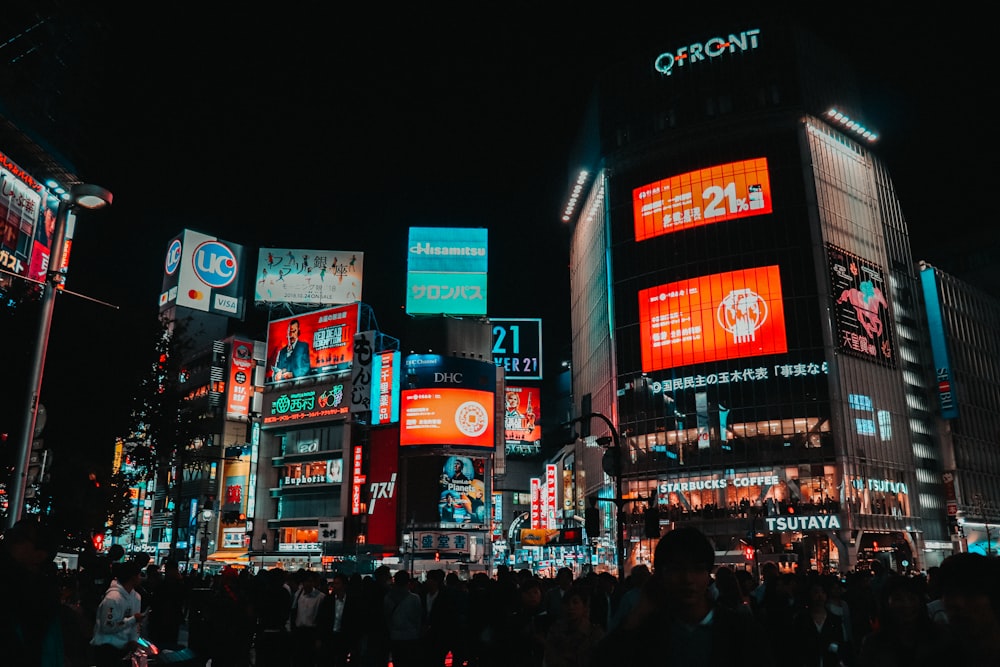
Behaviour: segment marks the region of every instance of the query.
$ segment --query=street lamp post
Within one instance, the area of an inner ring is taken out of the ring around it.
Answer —
[[[611,446],[606,448],[605,459],[603,463],[604,471],[615,478],[615,496],[614,500],[616,511],[615,519],[616,523],[616,543],[618,575],[620,580],[624,582],[625,568],[623,508],[624,504],[629,501],[623,498],[623,490],[622,475],[623,469],[619,434],[612,422],[607,416],[601,413],[591,412],[574,419],[570,423],[596,418],[602,420],[608,428],[611,434]],[[603,439],[599,438],[598,443]]]
[[[40,311],[28,389],[28,398],[19,435],[17,464],[11,481],[7,515],[8,527],[13,526],[23,515],[29,469],[30,453],[38,416],[40,393],[56,295],[63,287],[69,262],[64,260],[64,249],[70,217],[75,215],[79,208],[94,210],[110,205],[113,199],[112,193],[97,185],[79,184],[71,187],[68,198],[61,200],[58,207],[53,235],[49,263],[40,304]]]
[[[200,571],[204,574],[208,554],[209,542],[209,526],[214,514],[213,509],[205,508],[200,512],[200,517],[203,524],[202,533],[200,555]]]

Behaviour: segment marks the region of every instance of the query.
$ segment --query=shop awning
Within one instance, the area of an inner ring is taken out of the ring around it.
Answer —
[[[244,551],[221,551],[210,554],[207,558],[207,561],[235,563],[248,563],[249,561],[248,553]]]

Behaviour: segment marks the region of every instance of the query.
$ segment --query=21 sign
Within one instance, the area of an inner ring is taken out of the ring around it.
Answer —
[[[542,380],[542,335],[540,318],[491,318],[493,347],[492,354],[495,364],[504,369],[506,380]]]

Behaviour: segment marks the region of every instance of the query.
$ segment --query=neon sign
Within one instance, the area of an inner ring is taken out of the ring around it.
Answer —
[[[693,63],[718,57],[727,52],[733,53],[738,49],[744,51],[756,49],[758,45],[759,28],[742,31],[739,35],[731,34],[727,38],[713,37],[702,43],[695,43],[678,48],[675,52],[663,52],[654,60],[654,69],[666,76],[671,76],[674,67],[683,67],[686,62]]]

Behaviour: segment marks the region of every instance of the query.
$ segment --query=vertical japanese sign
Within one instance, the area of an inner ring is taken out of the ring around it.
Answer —
[[[546,464],[546,479],[544,491],[544,503],[543,508],[544,514],[543,527],[551,529],[556,528],[557,492],[557,466],[554,464]]]
[[[372,410],[371,397],[373,378],[374,337],[374,331],[366,331],[355,334],[353,343],[354,349],[352,363],[352,391],[350,403],[350,413],[368,412]]]
[[[359,515],[361,512],[361,490],[366,478],[362,471],[363,454],[361,445],[353,447],[352,470],[352,490],[351,511],[352,515]]]
[[[926,310],[932,355],[935,369],[935,379],[942,419],[956,419],[959,413],[956,398],[940,303],[936,282],[935,269],[926,265],[921,268],[921,281]]]
[[[542,519],[541,486],[541,478],[530,478],[530,529],[539,529],[543,526]]]
[[[832,308],[836,338],[834,346],[839,352],[874,362],[881,365],[895,368],[895,354],[888,300],[889,289],[884,271],[875,264],[827,243],[828,267],[830,272]]]
[[[371,425],[394,423],[399,421],[400,389],[400,375],[401,353],[397,351],[388,351],[374,355],[373,362],[371,396]]]
[[[232,339],[232,348],[229,360],[228,380],[226,390],[226,414],[228,419],[244,420],[248,417],[251,398],[254,391],[253,378],[253,370],[255,363],[253,359],[253,342],[239,339]]]

